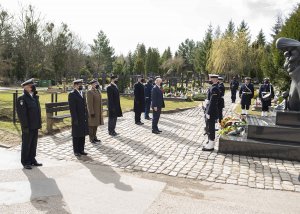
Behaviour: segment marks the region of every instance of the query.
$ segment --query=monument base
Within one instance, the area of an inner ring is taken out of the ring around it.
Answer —
[[[242,136],[233,136],[221,135],[219,141],[219,152],[224,153],[236,154],[241,155],[280,159],[296,161],[300,161],[300,129],[299,125],[300,112],[277,112],[277,117],[267,117],[247,116],[247,125],[245,134]]]
[[[262,140],[248,139],[244,136],[240,137],[221,135],[219,141],[219,152],[229,154],[236,154],[241,155],[258,157],[279,159],[295,161],[300,161],[300,144],[291,142],[283,142],[268,140]]]

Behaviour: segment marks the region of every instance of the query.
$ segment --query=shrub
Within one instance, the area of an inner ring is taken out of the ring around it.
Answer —
[[[204,101],[206,99],[207,95],[202,93],[197,94],[193,95],[192,99],[196,101]]]

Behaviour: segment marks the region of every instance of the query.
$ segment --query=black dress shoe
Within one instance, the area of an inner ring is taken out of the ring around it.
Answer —
[[[96,144],[96,141],[94,140],[89,142],[93,143],[91,144]]]
[[[29,165],[24,165],[24,169],[31,170],[33,168]]]
[[[79,153],[74,153],[75,156],[80,157],[82,155]]]
[[[113,134],[115,136],[119,135],[118,134],[118,133],[114,131]]]
[[[161,133],[163,131],[160,130],[156,130]]]
[[[43,166],[43,164],[41,163],[35,162],[37,163],[33,163],[32,166],[38,166],[36,167]]]
[[[208,149],[204,147],[203,146],[202,151],[214,151],[214,148]]]
[[[137,125],[143,125],[145,123],[139,122],[134,123]]]
[[[152,133],[156,134],[160,134],[161,133],[157,130],[152,130]]]
[[[148,117],[144,119],[148,120],[152,120],[152,118]]]
[[[89,154],[85,152],[80,152],[80,154],[85,156]]]
[[[95,140],[94,138],[94,142],[101,142],[101,140],[100,140],[96,138]]]

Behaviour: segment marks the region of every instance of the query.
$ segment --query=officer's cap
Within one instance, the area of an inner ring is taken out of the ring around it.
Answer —
[[[266,77],[265,79],[264,77],[264,81],[270,81],[270,79]]]
[[[276,47],[281,50],[285,51],[291,49],[291,48],[295,48],[300,47],[300,42],[296,40],[288,38],[283,37],[279,38],[276,42]]]
[[[23,87],[30,84],[34,84],[34,79],[32,78],[22,83],[21,86]]]
[[[90,85],[95,83],[99,81],[96,79],[94,79],[89,82]]]
[[[118,76],[116,75],[112,75],[110,76],[111,80],[118,78]]]
[[[76,79],[78,80],[74,80],[73,83],[74,84],[78,84],[83,83],[83,79]]]
[[[247,80],[251,80],[251,78],[250,77],[246,77],[243,79]]]
[[[219,75],[218,80],[224,80],[224,78],[220,76]]]
[[[220,75],[213,74],[209,74],[209,77],[212,78],[218,78],[219,76]]]

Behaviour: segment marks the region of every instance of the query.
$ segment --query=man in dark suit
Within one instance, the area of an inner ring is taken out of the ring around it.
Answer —
[[[151,105],[153,112],[152,129],[152,133],[157,134],[158,134],[161,132],[158,128],[158,123],[160,116],[162,108],[166,107],[165,106],[163,95],[163,93],[161,89],[162,80],[161,78],[157,78],[155,81],[155,85],[152,90],[151,97],[152,97],[152,101]]]
[[[235,103],[236,99],[236,93],[238,89],[239,85],[239,83],[236,79],[236,77],[234,77],[230,84],[231,93],[231,97],[232,103]]]
[[[77,156],[86,155],[88,154],[84,151],[85,141],[85,136],[88,135],[88,115],[85,96],[84,95],[82,91],[83,89],[83,81],[84,80],[80,79],[73,82],[73,86],[74,90],[70,93],[69,94],[68,99],[69,105],[72,121],[72,127],[73,147],[74,155]]]
[[[37,95],[36,87],[35,87],[33,79],[30,79],[21,84],[24,90],[23,95],[18,98],[16,103],[18,117],[21,125],[22,133],[21,161],[21,162],[25,169],[32,169],[32,166],[42,166],[42,164],[37,162],[36,158],[36,152],[38,136],[38,131],[41,127],[41,111],[40,107],[39,98]]]
[[[144,113],[145,107],[145,103],[144,86],[142,82],[142,78],[140,75],[138,78],[138,82],[134,84],[134,104],[135,120],[135,124],[140,125],[142,125],[145,124],[141,122],[141,115],[143,111]]]
[[[218,108],[219,104],[218,104],[220,97],[220,91],[218,85],[218,75],[211,74],[210,77],[210,81],[212,82],[212,86],[209,88],[207,98],[205,112],[206,121],[208,128],[208,141],[206,145],[201,149],[204,151],[212,151],[214,150],[215,142],[215,122],[218,118],[219,116],[219,112]]]
[[[254,87],[252,83],[251,84],[251,79],[250,77],[246,77],[245,79],[245,83],[241,86],[239,93],[239,95],[241,99],[241,103],[242,115],[247,115],[251,104],[251,100],[254,96]]]
[[[115,131],[116,124],[117,120],[117,117],[122,117],[122,111],[120,103],[120,97],[117,85],[118,81],[118,77],[114,75],[112,75],[111,78],[111,84],[107,87],[108,107],[108,112],[109,116],[108,121],[108,129],[109,135],[114,136],[118,135],[117,134]]]
[[[151,120],[151,118],[149,116],[150,109],[151,103],[151,93],[153,86],[153,80],[150,78],[145,86],[145,119],[147,120]]]

